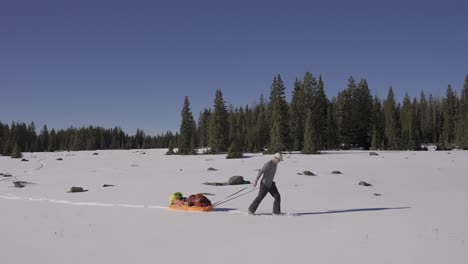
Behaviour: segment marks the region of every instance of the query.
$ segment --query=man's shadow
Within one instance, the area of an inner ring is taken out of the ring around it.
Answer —
[[[381,208],[360,208],[352,209],[332,210],[327,211],[309,212],[296,212],[286,213],[286,215],[299,216],[315,215],[330,214],[344,213],[363,212],[374,211],[393,210],[408,209],[412,207],[383,207]],[[256,215],[273,215],[270,213],[259,213]]]
[[[373,211],[393,210],[409,209],[412,207],[384,207],[380,208],[362,208],[352,209],[334,210],[314,212],[301,212],[295,213],[293,214],[299,216],[312,215],[330,214],[343,213],[364,212]]]

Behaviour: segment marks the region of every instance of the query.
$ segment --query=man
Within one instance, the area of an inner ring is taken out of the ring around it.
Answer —
[[[254,214],[257,208],[268,192],[274,197],[273,210],[273,215],[280,215],[281,213],[280,205],[281,199],[280,195],[274,181],[273,182],[277,168],[277,164],[283,160],[281,153],[276,153],[271,160],[264,164],[263,168],[259,172],[258,176],[254,182],[254,189],[258,182],[259,178],[263,175],[263,177],[260,183],[260,189],[258,195],[255,199],[250,206],[248,210],[250,214]]]

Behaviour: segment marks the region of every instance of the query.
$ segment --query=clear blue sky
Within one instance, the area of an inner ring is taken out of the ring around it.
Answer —
[[[421,90],[442,97],[449,83],[459,92],[468,69],[468,4],[464,1],[385,1],[383,5],[377,1],[287,1],[247,2],[233,1],[227,5],[221,1],[174,1],[169,5],[154,1],[8,1],[0,0],[0,121],[9,123],[13,121],[34,122],[39,129],[45,124],[50,128],[66,128],[70,126],[97,125],[107,127],[120,126],[130,134],[139,128],[152,135],[168,130],[178,131],[184,96],[189,96],[195,118],[204,107],[212,107],[215,90],[221,89],[228,104],[237,106],[255,103],[262,93],[267,97],[274,74],[281,74],[286,85],[289,99],[295,77],[302,78],[306,71],[323,76],[327,95],[331,98],[346,86],[348,77],[367,79],[373,94],[383,98],[391,85],[400,100],[407,91],[412,96],[418,96]]]

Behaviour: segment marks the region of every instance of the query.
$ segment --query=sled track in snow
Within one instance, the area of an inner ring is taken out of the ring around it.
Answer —
[[[21,197],[9,194],[5,195],[0,195],[0,199],[9,200],[40,202],[46,202],[56,204],[61,204],[75,206],[80,206],[103,207],[118,207],[138,209],[158,209],[169,210],[168,206],[148,205],[122,204],[105,203],[87,202],[76,202],[65,200],[58,200],[45,198],[41,198]],[[250,217],[248,213],[241,211],[237,209],[229,208],[214,208],[213,211],[205,212],[206,213],[225,213],[232,214],[245,215]],[[266,213],[261,213],[254,216],[275,217],[270,214]],[[288,213],[284,216],[290,217],[299,216],[295,213]],[[201,212],[192,212],[188,210],[186,211],[182,210],[177,212],[182,212],[198,214]]]
[[[27,170],[23,172],[26,173],[32,176],[36,175],[35,174],[34,171],[37,171],[41,169],[45,166],[45,162],[44,164],[43,160],[39,160],[38,162],[40,163],[40,166],[31,170]]]
[[[29,201],[40,202],[47,202],[57,204],[61,204],[79,206],[84,206],[107,207],[117,207],[136,208],[159,209],[167,209],[167,206],[147,205],[143,205],[121,204],[106,203],[84,202],[76,202],[65,200],[60,200],[44,198],[18,197],[20,196],[10,195],[0,195],[0,199],[13,200]]]
[[[121,203],[108,203],[86,202],[77,202],[66,200],[60,200],[44,198],[21,197],[10,194],[0,195],[0,199],[9,200],[24,201],[39,202],[43,202],[55,204],[59,204],[75,206],[80,206],[103,207],[118,207],[140,209],[160,209],[169,210],[168,206],[150,205],[123,204]],[[242,214],[249,215],[236,209],[216,208],[211,212],[221,212],[238,214]],[[191,212],[189,211],[178,211],[181,212]],[[198,212],[192,212],[197,214]]]

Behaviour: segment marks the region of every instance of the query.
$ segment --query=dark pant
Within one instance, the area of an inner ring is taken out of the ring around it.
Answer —
[[[259,205],[266,195],[268,193],[269,193],[274,197],[273,212],[274,214],[278,214],[281,213],[280,205],[281,201],[281,197],[275,184],[275,182],[274,181],[269,189],[265,184],[261,183],[260,184],[260,189],[258,195],[252,203],[249,208],[249,212],[255,213]]]

